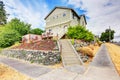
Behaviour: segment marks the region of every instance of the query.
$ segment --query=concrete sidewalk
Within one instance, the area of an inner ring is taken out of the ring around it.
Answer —
[[[4,57],[0,57],[0,62],[5,64],[15,69],[20,72],[29,76],[33,78],[35,78],[39,77],[39,76],[47,73],[51,71],[51,70],[52,69],[41,66],[39,66],[31,64],[17,60],[13,59],[11,59]]]
[[[103,44],[100,49],[99,51],[94,58],[88,69],[83,76],[79,75],[76,79],[77,80],[120,80],[120,77],[117,72],[114,65],[113,64],[110,57],[108,52],[106,46]]]

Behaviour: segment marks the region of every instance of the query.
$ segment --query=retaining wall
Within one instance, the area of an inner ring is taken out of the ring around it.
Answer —
[[[9,50],[4,50],[0,53],[3,55],[8,56],[6,57],[11,57],[15,58],[20,59],[31,62],[31,63],[35,63],[47,65],[51,65],[54,64],[62,62],[61,61],[61,56],[59,51],[47,51],[33,50],[21,50],[11,49],[7,49]]]

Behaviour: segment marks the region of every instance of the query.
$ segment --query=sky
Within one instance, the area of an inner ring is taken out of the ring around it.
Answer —
[[[76,11],[78,15],[85,14],[87,19],[87,29],[88,29],[94,33],[96,35],[100,35],[106,29],[110,27],[112,29],[116,31],[115,36],[120,36],[120,0],[1,0],[4,2],[5,6],[5,8],[8,14],[11,14],[8,17],[8,21],[12,20],[11,19],[16,17],[23,21],[24,21],[32,25],[32,28],[39,28],[44,29],[45,25],[45,23],[44,19],[49,12],[56,6],[63,6],[72,8]]]

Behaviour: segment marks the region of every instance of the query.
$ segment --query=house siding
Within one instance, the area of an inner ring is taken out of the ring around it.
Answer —
[[[57,37],[62,38],[60,37],[66,33],[68,28],[70,27],[68,26],[74,26],[79,24],[83,26],[86,26],[85,19],[83,16],[79,17],[78,16],[73,10],[69,9],[60,8],[56,8],[44,19],[46,20],[46,24],[45,28],[46,32],[50,32],[53,33],[53,36],[59,36]],[[63,17],[64,12],[65,14]],[[73,16],[74,14],[74,18]]]
[[[83,15],[80,19],[80,25],[86,27],[86,25]]]
[[[61,9],[57,8],[59,9],[55,9],[53,13],[50,13],[52,14],[48,16],[46,20],[46,29],[50,27],[53,27],[57,25],[65,23],[70,21],[70,11],[72,10],[65,9]],[[64,12],[66,14],[67,15],[63,16]]]
[[[62,33],[66,33],[67,32],[67,28],[70,26],[70,22],[68,22],[63,24],[62,24],[50,27],[46,28],[46,32],[50,32],[49,31],[51,28],[51,33],[53,33],[53,36],[57,36],[61,34]],[[66,25],[66,29],[65,27]]]

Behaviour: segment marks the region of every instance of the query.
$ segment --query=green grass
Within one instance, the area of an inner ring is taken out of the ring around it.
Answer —
[[[0,51],[4,49],[2,48],[0,48]]]
[[[15,42],[15,44],[9,47],[3,48],[0,47],[0,51],[4,50],[2,49],[7,49],[20,45],[20,43],[19,42]]]
[[[15,42],[15,44],[9,47],[6,48],[11,48],[17,46],[18,46],[22,43],[18,42]]]

